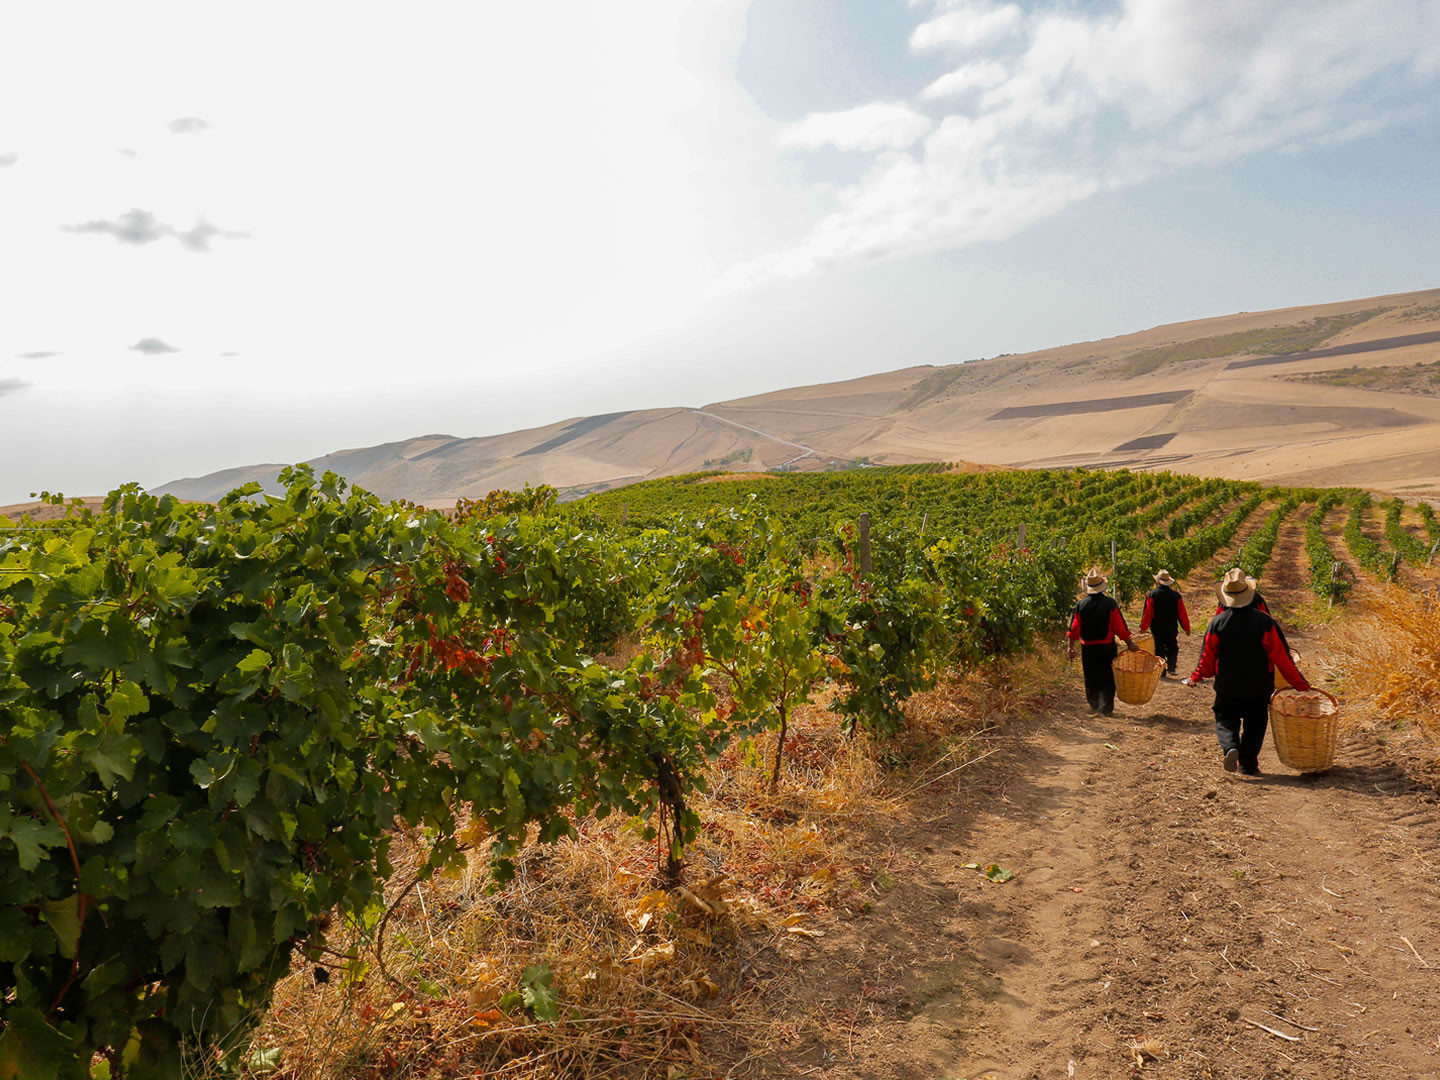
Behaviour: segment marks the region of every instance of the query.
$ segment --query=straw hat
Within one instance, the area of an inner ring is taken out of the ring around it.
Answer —
[[[1174,584],[1175,580],[1168,570],[1163,569],[1154,575],[1154,580],[1159,584],[1169,586]]]
[[[1108,580],[1099,567],[1092,567],[1087,572],[1082,581],[1087,594],[1097,594],[1105,592]]]
[[[1256,582],[1254,578],[1247,577],[1241,569],[1235,568],[1227,572],[1217,587],[1217,595],[1224,606],[1231,608],[1240,608],[1249,605],[1254,599]]]

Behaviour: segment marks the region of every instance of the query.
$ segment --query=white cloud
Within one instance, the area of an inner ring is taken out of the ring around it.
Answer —
[[[957,50],[969,49],[1016,30],[1022,21],[1022,13],[1018,5],[1012,3],[1001,6],[979,4],[948,12],[921,24],[913,33],[910,40],[911,47],[916,50],[948,49]]]
[[[1126,0],[1118,10],[1090,14],[1071,7],[1024,16],[1014,7],[959,7],[941,0],[911,38],[913,48],[970,47],[989,41],[987,53],[934,82],[920,94],[927,100],[948,99],[976,88],[915,148],[886,143],[860,181],[833,192],[830,210],[801,244],[749,269],[752,274],[797,274],[849,262],[918,254],[1004,238],[1099,191],[1134,185],[1186,167],[1216,164],[1268,151],[1315,147],[1366,135],[1430,109],[1440,65],[1440,4],[1427,0],[1321,0],[1300,6],[1281,0]]]
[[[846,151],[900,150],[910,146],[929,132],[933,125],[930,119],[902,104],[875,103],[837,112],[809,114],[801,121],[786,128],[781,134],[781,145],[795,148],[813,150],[830,147]]]
[[[991,88],[1006,81],[1009,73],[1003,65],[993,61],[981,61],[965,65],[937,79],[923,90],[921,96],[929,101],[959,96],[971,90]]]

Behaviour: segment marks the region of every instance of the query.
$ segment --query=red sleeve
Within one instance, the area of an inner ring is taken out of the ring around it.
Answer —
[[[1191,677],[1192,682],[1197,682],[1203,679],[1212,677],[1216,674],[1217,666],[1217,638],[1207,630],[1203,640],[1201,656],[1196,668]]]
[[[1191,627],[1187,610],[1183,598],[1178,601],[1178,616],[1180,624],[1187,634],[1191,632]]]
[[[1272,627],[1264,634],[1263,643],[1268,657],[1273,667],[1279,670],[1290,685],[1301,691],[1308,691],[1312,687],[1295,666],[1276,628]]]
[[[1139,628],[1139,632],[1143,634],[1148,631],[1153,615],[1153,598],[1147,595],[1141,621]]]
[[[1080,639],[1080,616],[1078,612],[1075,612],[1072,617],[1072,621],[1069,629],[1066,635],[1068,639],[1074,641]]]
[[[1259,610],[1269,616],[1270,611],[1266,602],[1262,599],[1255,605]]]
[[[1109,627],[1110,632],[1114,637],[1129,641],[1131,634],[1118,605],[1112,611]]]
[[[1219,615],[1223,613],[1226,609],[1222,603],[1217,603],[1216,608],[1214,614]]]

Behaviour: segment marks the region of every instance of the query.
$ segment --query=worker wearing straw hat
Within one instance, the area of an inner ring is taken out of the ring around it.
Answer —
[[[1178,657],[1178,632],[1182,627],[1188,637],[1191,633],[1189,618],[1183,598],[1174,587],[1175,580],[1168,570],[1163,569],[1153,577],[1157,586],[1147,594],[1140,627],[1142,635],[1148,630],[1153,634],[1156,654],[1166,661],[1167,671],[1163,674],[1172,675],[1176,673]]]
[[[1243,575],[1239,568],[1235,568],[1228,573],[1241,573],[1253,593],[1253,599],[1250,604],[1267,615],[1271,613],[1267,603],[1258,589],[1256,578]],[[1217,604],[1215,614],[1222,614],[1226,609],[1222,588],[1225,578],[1223,578],[1214,585]]]
[[[1274,687],[1273,673],[1276,668],[1299,691],[1309,690],[1309,683],[1295,666],[1273,619],[1254,604],[1254,581],[1235,568],[1226,574],[1219,589],[1225,611],[1212,619],[1205,634],[1200,662],[1184,684],[1193,687],[1205,678],[1214,677],[1216,730],[1226,771],[1259,776],[1258,757],[1267,729],[1269,700]]]
[[[1128,650],[1136,649],[1117,602],[1105,593],[1108,582],[1102,570],[1092,566],[1083,579],[1084,596],[1075,607],[1070,628],[1067,634],[1069,657],[1074,660],[1074,641],[1081,642],[1081,659],[1087,699],[1092,714],[1102,711],[1106,716],[1113,715],[1116,688],[1112,663],[1117,653],[1116,639],[1125,640]]]

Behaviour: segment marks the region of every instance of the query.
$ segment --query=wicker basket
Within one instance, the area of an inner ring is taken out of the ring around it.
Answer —
[[[1273,671],[1274,688],[1277,690],[1286,688],[1290,685],[1277,666]],[[1300,654],[1293,649],[1289,651],[1291,659],[1298,665],[1300,658]]]
[[[1153,634],[1147,633],[1136,633],[1132,639],[1139,650],[1154,655],[1156,651]]]
[[[1299,691],[1292,688],[1275,691],[1270,704],[1270,727],[1276,752],[1282,764],[1302,773],[1324,772],[1334,764],[1338,729],[1339,705],[1333,696],[1321,690]]]
[[[1116,696],[1120,701],[1133,705],[1142,705],[1148,703],[1154,694],[1166,665],[1163,660],[1148,651],[1126,651],[1119,654],[1112,662],[1116,687]]]

